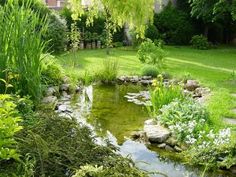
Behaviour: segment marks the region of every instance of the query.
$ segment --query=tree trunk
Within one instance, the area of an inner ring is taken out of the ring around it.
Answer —
[[[204,30],[204,35],[207,39],[208,38],[209,28],[208,24],[206,24]]]

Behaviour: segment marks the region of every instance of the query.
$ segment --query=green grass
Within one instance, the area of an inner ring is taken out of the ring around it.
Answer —
[[[200,81],[202,85],[206,86],[211,88],[213,96],[208,105],[210,111],[212,116],[212,119],[219,123],[219,121],[223,116],[230,117],[236,117],[229,109],[236,107],[236,103],[230,95],[231,92],[236,94],[236,74],[232,74],[236,69],[236,47],[221,47],[217,49],[205,50],[197,50],[190,47],[181,47],[167,46],[165,49],[168,53],[163,71],[167,72],[176,77],[188,77],[196,79]],[[84,75],[85,71],[92,75],[99,71],[102,66],[104,60],[108,58],[116,59],[119,63],[119,75],[133,75],[135,74],[140,75],[143,64],[141,64],[137,57],[137,51],[130,48],[122,48],[118,49],[112,49],[111,55],[107,56],[105,50],[89,50],[79,51],[75,54],[69,53],[62,55],[58,57],[61,64],[63,64],[64,68],[68,74],[72,74],[77,77],[80,77]]]

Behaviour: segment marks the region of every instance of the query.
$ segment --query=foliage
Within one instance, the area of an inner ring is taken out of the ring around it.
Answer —
[[[72,23],[71,26],[70,36],[71,48],[74,53],[75,52],[79,49],[78,48],[81,36],[80,37],[80,32],[76,25],[76,22]]]
[[[17,160],[19,159],[19,155],[16,150],[16,140],[15,142],[14,136],[18,131],[22,129],[22,127],[17,123],[21,122],[21,118],[18,115],[18,113],[16,109],[16,106],[11,99],[12,98],[8,95],[0,95],[0,143],[0,163],[4,160],[8,160],[13,159]]]
[[[1,44],[0,48],[1,58],[1,71],[5,70],[13,73],[15,77],[13,85],[15,90],[20,91],[20,95],[25,95],[29,94],[35,101],[38,101],[41,95],[41,86],[40,82],[41,70],[41,55],[45,46],[45,42],[42,41],[42,36],[46,30],[47,24],[45,18],[40,18],[40,14],[37,12],[35,12],[30,9],[31,1],[20,6],[18,5],[17,1],[9,1],[3,8],[0,14],[1,18],[0,19],[1,26],[0,27],[0,39]],[[5,80],[7,77],[5,75]]]
[[[132,166],[131,165],[129,161],[122,158],[116,159],[108,158],[106,164],[109,164],[108,167],[100,166],[92,166],[90,165],[82,166],[73,177],[111,177],[109,176],[118,177],[122,176],[127,177],[147,177],[148,175]]]
[[[184,97],[181,87],[179,85],[169,84],[171,85],[166,85],[164,84],[162,76],[159,76],[158,79],[160,80],[155,80],[153,84],[154,88],[155,89],[150,91],[151,97],[151,104],[152,102],[151,110],[154,115],[156,115],[160,112],[160,108],[163,108],[161,107],[170,103],[175,99],[180,99],[181,101]]]
[[[231,136],[231,132],[230,128],[226,128],[228,129],[222,129],[217,132],[212,130],[207,133],[208,132],[202,132],[201,136],[203,137],[197,142],[197,143],[184,153],[186,159],[188,159],[188,162],[195,165],[203,165],[207,167],[209,169],[213,169],[217,167],[220,168],[224,168],[228,169],[232,166],[236,164],[235,159],[236,155],[235,142],[233,142],[233,140]]]
[[[206,50],[209,49],[209,43],[206,37],[202,35],[196,35],[192,37],[191,43],[194,48],[202,50]]]
[[[116,80],[118,74],[119,66],[118,61],[116,60],[108,59],[104,59],[102,68],[99,72],[98,74],[97,72],[97,78],[101,81],[107,83],[111,82]]]
[[[164,50],[158,46],[157,46],[152,42],[150,40],[143,42],[140,46],[138,52],[138,56],[139,60],[143,63],[151,64],[155,65],[159,67],[162,67],[164,58],[166,54]]]
[[[18,144],[19,144],[20,153],[24,156],[28,153],[35,161],[34,176],[41,176],[64,177],[73,175],[76,169],[89,164],[93,166],[102,166],[107,169],[114,169],[114,172],[125,174],[125,172],[133,171],[134,174],[139,171],[129,165],[132,163],[128,160],[121,157],[114,152],[115,148],[110,145],[106,146],[102,146],[95,144],[95,137],[91,136],[90,129],[77,123],[77,121],[73,119],[60,117],[56,114],[48,112],[39,112],[36,123],[27,127],[17,135]],[[122,173],[123,169],[126,171]]]
[[[209,119],[209,115],[205,108],[198,103],[191,99],[186,99],[184,100],[176,100],[167,105],[164,105],[160,110],[161,114],[158,116],[158,120],[164,125],[168,127],[171,131],[177,138],[180,141],[189,144],[194,144],[201,135],[200,131],[201,131],[206,127],[206,123]]]
[[[146,65],[142,68],[141,72],[142,76],[148,76],[157,77],[157,76],[159,73],[157,67],[152,65]]]
[[[109,21],[114,23],[116,28],[117,26],[122,27],[126,23],[128,23],[131,28],[135,28],[136,32],[141,36],[143,37],[145,30],[146,22],[151,21],[152,21],[153,16],[153,12],[154,0],[128,0],[120,2],[121,1],[111,0],[95,0],[91,2],[91,3],[88,7],[89,12],[89,16],[88,20],[89,22],[93,22],[93,17],[97,17],[99,13],[101,13],[101,7],[104,11],[103,12],[107,15],[106,18],[109,18]],[[76,19],[84,14],[87,9],[84,9],[83,6],[82,0],[69,0],[69,6],[73,13],[73,18]]]
[[[160,38],[160,34],[156,26],[154,25],[149,25],[147,29],[146,28],[145,37],[151,39],[152,41],[157,40]]]
[[[179,45],[188,44],[191,38],[195,31],[193,26],[192,21],[187,13],[177,9],[170,4],[168,4],[162,11],[154,16],[154,24],[158,31],[161,36],[160,36],[166,43],[171,44],[175,44]]]
[[[51,55],[47,54],[46,54],[42,62],[42,68],[41,83],[47,86],[57,86],[61,84],[64,76],[64,72],[62,67],[56,61],[55,57]]]
[[[68,42],[68,31],[67,27],[66,22],[57,12],[51,12],[48,17],[49,24],[48,27],[46,34],[44,36],[45,40],[48,41],[47,48],[48,50],[53,52],[56,53],[62,52],[66,50]]]

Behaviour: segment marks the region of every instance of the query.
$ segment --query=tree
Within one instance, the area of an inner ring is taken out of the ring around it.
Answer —
[[[144,37],[145,30],[146,28],[146,24],[151,21],[153,21],[154,8],[154,4],[155,0],[99,0],[91,0],[91,3],[85,9],[83,3],[82,5],[82,0],[69,0],[69,6],[73,13],[73,18],[75,19],[80,18],[86,11],[89,14],[88,23],[92,23],[94,18],[98,17],[98,15],[102,13],[106,16],[107,20],[106,21],[112,22],[112,28],[116,29],[118,27],[123,27],[124,23],[128,23],[131,29],[133,27],[139,36]]]
[[[191,8],[191,14],[192,16],[202,20],[205,24],[205,31],[204,33],[206,37],[208,34],[208,25],[211,23],[217,22],[223,24],[228,24],[233,21],[236,20],[236,1],[234,0],[189,0],[189,1]]]

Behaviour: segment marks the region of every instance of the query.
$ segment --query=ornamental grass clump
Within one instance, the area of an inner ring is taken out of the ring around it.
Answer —
[[[40,17],[40,12],[31,10],[31,3],[34,2],[30,0],[26,1],[23,1],[21,5],[19,5],[18,0],[14,1],[9,1],[1,8],[0,17],[0,54],[1,52],[0,59],[0,70],[5,72],[3,76],[2,72],[0,76],[1,78],[6,79],[9,71],[13,73],[17,76],[14,80],[13,84],[15,91],[19,91],[20,95],[30,95],[34,101],[38,101],[41,96],[41,83],[40,79],[41,75],[41,57],[45,46],[45,42],[43,42],[42,35],[46,32],[47,26],[47,22],[46,17]]]

